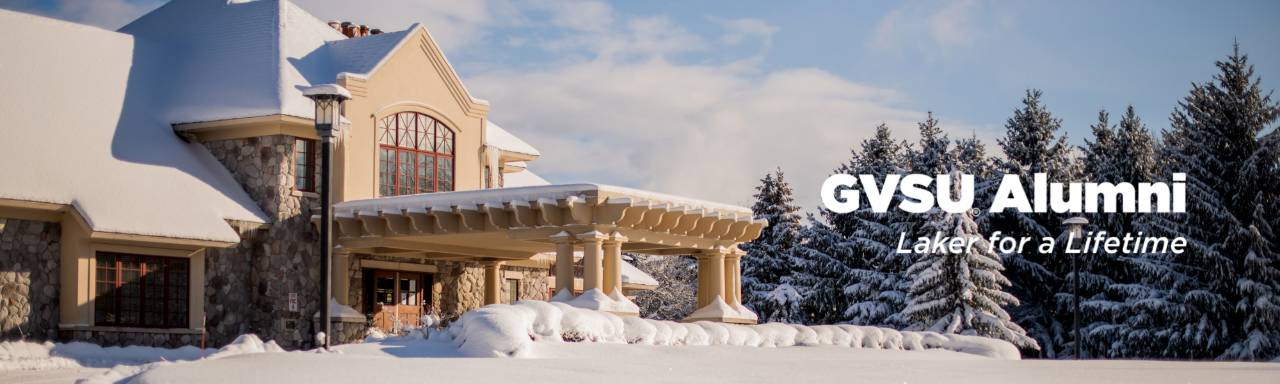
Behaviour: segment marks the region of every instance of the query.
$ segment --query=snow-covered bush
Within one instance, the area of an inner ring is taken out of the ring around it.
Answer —
[[[681,323],[631,317],[623,318],[607,312],[583,309],[564,304],[535,301],[521,301],[514,304],[495,304],[467,312],[446,331],[461,352],[473,356],[496,357],[530,357],[533,342],[588,342],[672,346],[699,346],[722,345],[756,347],[827,346],[898,350],[941,349],[1003,359],[1020,359],[1019,351],[1010,343],[995,339],[964,335],[903,331],[868,326],[832,325],[809,326],[774,323],[754,325],[725,324],[712,322]]]

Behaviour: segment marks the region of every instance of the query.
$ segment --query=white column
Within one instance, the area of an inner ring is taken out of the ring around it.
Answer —
[[[602,267],[603,251],[602,246],[604,241],[608,236],[596,230],[575,236],[583,243],[584,253],[584,266],[583,289],[584,293],[593,289],[601,289],[603,292],[603,265]]]
[[[725,286],[724,278],[725,254],[723,250],[713,250],[705,251],[697,255],[698,263],[698,287],[697,304],[698,308],[705,307],[714,301],[716,297],[724,298]]]
[[[567,300],[573,298],[574,286],[574,240],[573,236],[563,231],[551,236],[551,240],[556,246],[556,255],[554,267],[555,275],[556,293],[552,296],[560,296],[559,298]],[[562,296],[560,295],[567,290],[567,293]]]
[[[615,293],[621,294],[622,288],[621,270],[622,258],[622,245],[628,238],[617,232],[613,232],[608,239],[603,241],[604,258],[603,263],[603,282],[604,292],[611,295]]]
[[[484,305],[496,304],[500,302],[501,274],[501,269],[502,261],[486,261],[482,263],[484,266]]]
[[[740,273],[741,259],[742,255],[736,252],[731,252],[726,255],[724,260],[725,300],[728,305],[735,307],[741,305],[740,283]]]

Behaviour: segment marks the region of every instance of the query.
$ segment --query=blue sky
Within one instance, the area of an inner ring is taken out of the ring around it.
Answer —
[[[530,167],[555,182],[600,181],[748,205],[751,187],[764,172],[780,166],[790,175],[802,204],[814,207],[820,181],[878,122],[887,122],[902,138],[914,138],[914,123],[933,110],[952,136],[978,135],[992,145],[1026,88],[1042,88],[1049,109],[1062,119],[1073,144],[1081,144],[1100,107],[1117,112],[1132,103],[1152,130],[1166,129],[1168,115],[1193,82],[1207,81],[1215,73],[1213,62],[1225,56],[1237,38],[1270,90],[1280,85],[1280,1],[936,1],[668,2],[383,0],[369,3],[340,0],[294,0],[319,18],[350,20],[393,31],[420,20],[430,29],[474,93],[493,102],[492,118],[541,149],[545,156]],[[0,0],[0,6],[113,28],[162,3],[154,0]]]

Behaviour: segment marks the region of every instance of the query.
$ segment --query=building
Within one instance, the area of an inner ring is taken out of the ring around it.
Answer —
[[[313,105],[300,90],[316,84],[336,83],[350,91],[335,152],[335,254],[333,271],[335,339],[359,339],[365,326],[400,327],[429,312],[448,318],[482,305],[514,299],[563,300],[573,305],[635,315],[635,306],[622,294],[623,252],[698,255],[701,264],[698,320],[754,322],[756,316],[739,304],[739,243],[755,238],[764,225],[745,208],[638,190],[593,184],[550,185],[525,168],[541,155],[536,149],[487,119],[490,104],[470,94],[424,25],[390,33],[348,23],[323,22],[286,0],[174,0],[115,32],[2,10],[0,22],[12,32],[0,38],[0,49],[22,58],[5,62],[0,78],[0,204],[0,332],[6,337],[153,345],[222,344],[243,333],[255,333],[289,347],[307,347],[312,342],[321,299],[318,244],[317,149]],[[550,298],[548,285],[573,285],[574,253],[582,253],[582,294],[562,290]]]

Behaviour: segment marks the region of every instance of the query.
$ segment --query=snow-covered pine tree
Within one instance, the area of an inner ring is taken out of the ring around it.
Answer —
[[[950,139],[943,133],[938,120],[933,116],[932,112],[928,112],[926,120],[917,124],[920,136],[917,149],[909,150],[910,169],[914,173],[929,175],[943,175],[950,170],[953,160],[949,155]]]
[[[843,312],[845,320],[853,324],[887,326],[901,326],[901,321],[897,317],[906,302],[906,291],[909,283],[903,277],[903,273],[910,264],[909,255],[897,255],[893,250],[901,233],[913,233],[910,218],[895,208],[901,197],[895,197],[888,212],[878,213],[873,211],[864,194],[859,194],[862,199],[858,210],[844,214],[836,214],[827,210],[821,210],[830,228],[847,239],[850,258],[841,261],[847,272],[840,283],[849,305]],[[837,173],[874,175],[882,183],[886,174],[904,174],[908,169],[908,144],[893,139],[886,124],[879,124],[874,136],[863,141],[858,150],[854,150],[851,160],[837,169]]]
[[[1132,308],[1150,293],[1139,282],[1141,271],[1132,261],[1136,255],[1110,254],[1101,252],[1080,255],[1080,287],[1084,351],[1087,357],[1128,357],[1127,348],[1122,341],[1130,328]],[[1093,182],[1136,183],[1153,181],[1156,168],[1156,159],[1150,134],[1130,105],[1122,117],[1118,128],[1109,125],[1107,111],[1100,111],[1098,123],[1092,126],[1093,141],[1086,140],[1084,167],[1087,179]],[[1089,215],[1090,231],[1105,231],[1110,234],[1120,235],[1139,232],[1133,223],[1141,214],[1115,213],[1096,213]],[[1069,312],[1072,297],[1066,292],[1058,294],[1059,308]],[[1069,287],[1077,276],[1067,274],[1064,283]]]
[[[1220,71],[1211,82],[1195,85],[1171,115],[1171,129],[1166,132],[1163,150],[1165,178],[1175,172],[1187,173],[1187,214],[1147,214],[1141,224],[1152,234],[1186,237],[1189,247],[1183,254],[1147,255],[1139,261],[1144,269],[1144,285],[1156,287],[1154,298],[1140,308],[1142,317],[1157,319],[1130,333],[1133,345],[1153,346],[1137,352],[1156,357],[1188,358],[1267,359],[1276,357],[1280,315],[1275,294],[1279,276],[1259,266],[1276,266],[1275,240],[1266,211],[1277,198],[1277,131],[1266,132],[1280,114],[1280,107],[1262,89],[1246,56],[1240,53],[1238,44],[1226,60],[1215,63]]]
[[[992,175],[994,166],[991,159],[987,156],[985,144],[978,140],[975,135],[970,137],[957,140],[955,146],[950,152],[950,156],[954,163],[954,168],[966,174],[974,175],[975,183],[980,183],[986,180],[990,180]]]
[[[645,318],[679,321],[695,311],[697,277],[696,260],[688,256],[664,256],[631,254],[634,266],[655,278],[660,283],[655,290],[637,292],[634,302],[640,309],[641,316]]]
[[[902,317],[908,322],[908,329],[983,336],[1006,340],[1024,349],[1038,349],[1035,340],[1027,336],[1025,330],[1013,322],[1003,306],[1018,305],[1018,299],[1003,290],[1011,283],[1002,275],[1003,266],[998,255],[991,251],[985,235],[980,231],[971,210],[958,213],[949,213],[936,208],[929,213],[922,229],[928,233],[941,233],[943,237],[968,239],[973,242],[961,252],[929,252],[915,255],[915,263],[906,271],[911,281],[908,304],[904,309]],[[959,193],[961,174],[957,171],[951,174],[954,193]]]
[[[845,285],[854,276],[873,273],[867,270],[851,270],[846,262],[857,257],[849,241],[830,226],[811,214],[808,218],[808,224],[801,233],[802,242],[793,249],[793,261],[797,271],[794,277],[795,285],[804,287],[805,295],[801,310],[805,324],[830,324],[846,322],[845,311],[850,305],[849,296],[845,294]]]
[[[1019,175],[1024,181],[1024,186],[1030,186],[1034,173],[1046,173],[1049,179],[1058,182],[1074,181],[1073,168],[1065,136],[1060,136],[1061,122],[1048,111],[1041,101],[1042,93],[1038,90],[1027,90],[1021,106],[1005,123],[1006,135],[997,141],[1007,157],[998,166],[1004,173]],[[1050,358],[1057,357],[1067,330],[1057,317],[1055,296],[1062,288],[1061,272],[1069,266],[1069,260],[1060,260],[1052,254],[1040,253],[1038,247],[1029,247],[1021,253],[1001,254],[1007,275],[1012,283],[1011,291],[1022,303],[1011,311],[1016,322],[1024,326],[1041,347],[1041,355]],[[1055,237],[1062,232],[1060,215],[1052,213],[1026,213],[1007,210],[1001,213],[980,212],[979,223],[991,230],[1000,231],[1006,236],[1020,237],[1025,236],[1038,240],[1042,237]],[[1026,190],[1027,196],[1032,196],[1031,190]]]
[[[1265,209],[1276,199],[1276,131],[1264,134],[1280,113],[1280,106],[1265,92],[1237,44],[1226,60],[1216,62],[1219,72],[1210,83],[1193,83],[1189,95],[1182,100],[1170,118],[1170,130],[1165,137],[1165,173],[1187,173],[1187,215],[1147,215],[1148,232],[1188,238],[1188,251],[1177,255],[1149,255],[1146,266],[1153,272],[1146,277],[1165,290],[1163,299],[1143,308],[1143,314],[1165,320],[1140,333],[1146,342],[1162,346],[1146,352],[1162,357],[1275,358],[1276,319],[1280,319],[1280,306],[1276,306],[1273,287],[1277,287],[1276,275],[1247,270],[1265,264],[1275,265],[1274,254],[1267,256],[1268,243],[1275,244],[1274,233],[1268,234]]]
[[[802,225],[798,207],[794,205],[793,189],[785,180],[781,168],[763,177],[755,195],[756,201],[752,207],[754,217],[768,220],[768,224],[757,239],[742,245],[747,254],[742,261],[742,291],[744,304],[756,312],[761,322],[801,322],[800,306],[804,295],[803,287],[793,285],[793,273],[797,270],[792,260],[792,248],[799,244]]]

